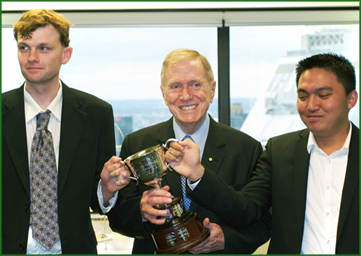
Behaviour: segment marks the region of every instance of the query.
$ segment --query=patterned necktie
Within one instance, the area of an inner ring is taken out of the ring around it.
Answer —
[[[186,191],[186,178],[183,176],[181,176],[181,180],[182,190],[184,205],[187,211],[188,210],[189,210],[190,205],[191,203],[191,199],[187,196]],[[191,136],[187,135],[183,138],[182,142],[183,141],[188,138],[192,140],[194,143],[194,141]]]
[[[59,239],[58,213],[57,192],[57,183],[58,183],[56,162],[51,132],[47,128],[49,121],[51,112],[48,109],[46,112],[40,113],[36,116],[37,120],[37,126],[31,147],[30,168],[31,207],[31,219],[30,219],[33,232],[32,233],[33,238],[47,249],[50,250]]]

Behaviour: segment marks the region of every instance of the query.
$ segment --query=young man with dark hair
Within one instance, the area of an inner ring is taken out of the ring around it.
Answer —
[[[214,179],[214,174],[200,163],[198,147],[190,140],[172,144],[172,149],[167,152],[167,157],[174,169],[192,181],[201,179],[196,189],[191,192],[190,196],[203,203],[212,206],[211,210],[215,212],[226,221],[240,228],[246,226],[260,218],[272,206],[272,233],[268,253],[277,254],[360,254],[359,239],[359,129],[348,120],[349,110],[356,105],[358,98],[355,85],[355,72],[351,63],[342,56],[334,54],[318,54],[300,61],[297,67],[297,107],[299,114],[307,129],[279,136],[269,139],[265,150],[258,161],[256,169],[248,183],[239,191],[230,189],[220,180]],[[219,187],[217,191],[208,188]],[[227,201],[218,200],[226,197]]]

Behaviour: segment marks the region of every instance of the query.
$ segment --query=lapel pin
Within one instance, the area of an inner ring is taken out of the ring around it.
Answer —
[[[210,162],[214,160],[213,159],[211,156],[209,159]]]

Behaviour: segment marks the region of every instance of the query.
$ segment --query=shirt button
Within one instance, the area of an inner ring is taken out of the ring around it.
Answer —
[[[326,214],[327,217],[330,215],[328,211]],[[329,240],[328,239],[328,241],[329,241]]]
[[[330,190],[330,186],[326,186],[327,191],[329,188]]]
[[[331,243],[330,242],[330,240],[327,240],[327,244]]]

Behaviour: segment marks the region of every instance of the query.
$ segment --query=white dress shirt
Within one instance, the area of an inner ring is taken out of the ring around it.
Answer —
[[[335,254],[337,230],[340,207],[348,159],[348,154],[352,128],[351,124],[349,132],[342,148],[328,156],[318,146],[315,140],[314,135],[310,132],[307,149],[310,154],[309,172],[308,177],[304,231],[301,250],[301,254]]]
[[[48,130],[52,133],[57,169],[58,167],[59,154],[60,136],[61,118],[62,104],[62,85],[59,80],[60,87],[58,91],[57,95],[47,108],[51,111],[50,120],[48,126]],[[31,146],[36,129],[36,122],[37,124],[36,115],[47,110],[45,109],[43,110],[35,101],[32,97],[26,90],[26,84],[24,87],[24,101],[26,129],[28,160],[30,165]],[[32,230],[31,225],[29,228],[27,250],[27,254],[62,254],[60,239],[49,251],[35,240],[32,236]]]

